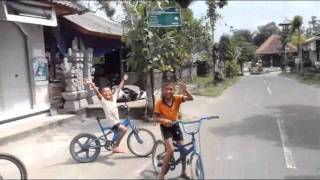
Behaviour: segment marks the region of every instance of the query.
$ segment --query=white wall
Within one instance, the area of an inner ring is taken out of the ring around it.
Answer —
[[[0,39],[0,110],[0,121],[18,117],[20,116],[34,113],[49,109],[48,87],[48,83],[46,82],[41,85],[36,85],[33,78],[32,59],[38,56],[44,56],[44,47],[43,30],[42,26],[30,24],[16,23],[5,21],[0,21],[0,33],[2,37]]]

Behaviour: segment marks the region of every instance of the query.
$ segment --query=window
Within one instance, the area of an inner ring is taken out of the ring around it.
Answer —
[[[0,19],[6,20],[9,21],[13,21],[27,23],[37,24],[49,26],[57,26],[57,24],[56,15],[53,7],[49,5],[42,3],[34,1],[10,1],[6,0],[8,1],[0,1]]]

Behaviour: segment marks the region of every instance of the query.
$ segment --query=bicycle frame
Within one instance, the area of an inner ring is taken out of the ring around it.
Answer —
[[[119,132],[118,130],[111,127],[103,127],[100,121],[101,120],[97,118],[98,124],[102,133],[102,135],[97,138],[98,139],[103,141],[104,142],[110,141],[107,136],[108,131],[109,132],[113,132],[114,133],[112,139],[110,140],[114,143],[116,143],[118,140],[119,136]],[[121,121],[122,126],[123,124],[126,128],[127,127],[131,128],[134,133],[135,136],[138,142],[141,144],[143,143],[143,140],[139,137],[138,132],[138,130],[132,121],[128,118],[127,118]],[[96,148],[96,146],[90,146],[91,142],[87,142],[86,144],[88,144],[90,148]],[[91,141],[95,141],[96,139],[95,139]]]
[[[176,160],[175,161],[175,165],[177,165],[181,162],[186,160],[187,156],[192,153],[198,153],[196,147],[196,145],[195,134],[192,134],[192,138],[191,141],[186,144],[182,145],[179,144],[175,142],[173,143],[174,147],[175,147],[174,152],[180,152],[180,155],[178,159]],[[189,146],[191,146],[191,147],[187,149],[188,148],[185,148]]]

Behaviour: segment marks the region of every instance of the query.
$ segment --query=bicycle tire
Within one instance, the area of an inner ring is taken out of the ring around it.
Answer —
[[[152,153],[154,145],[156,140],[154,134],[150,131],[146,129],[142,128],[138,128],[136,129],[140,138],[142,139],[143,143],[141,144],[138,141],[136,136],[135,135],[134,130],[133,132],[132,130],[128,136],[127,140],[127,144],[129,151],[133,154],[138,157],[145,157],[149,156]],[[143,148],[143,144],[149,143],[148,140],[150,140],[151,139],[152,143],[151,141],[150,147],[144,148],[143,149],[144,152],[140,152],[136,149],[134,148],[132,143],[137,143],[141,145],[142,145]],[[148,139],[146,136],[142,136],[142,134],[141,132],[147,133],[145,134],[149,136]]]
[[[203,179],[205,178],[204,171],[203,163],[202,159],[200,155],[196,153],[193,153],[190,160],[191,166],[191,178],[194,179]]]
[[[94,161],[99,155],[101,150],[101,147],[99,139],[95,136],[96,135],[86,133],[82,133],[74,137],[70,143],[69,150],[70,153],[74,160],[75,159],[77,162],[82,163],[86,163]],[[88,143],[90,141],[94,142],[95,144],[94,143],[95,148],[90,148],[82,147],[81,145],[87,145],[87,144],[81,144],[79,140],[84,137],[88,139],[87,140],[86,143]],[[75,152],[75,146],[78,142],[79,146],[80,144],[80,150],[77,152]],[[83,153],[81,152],[86,152],[86,157],[84,158],[78,156],[78,154]],[[95,149],[95,151],[93,155],[91,157],[89,150],[91,149]],[[93,140],[95,141],[92,141]]]
[[[0,160],[3,159],[7,160],[11,162],[18,167],[20,174],[21,179],[27,179],[27,171],[24,164],[23,164],[21,160],[20,160],[16,157],[12,155],[5,153],[0,153]],[[0,175],[1,177],[1,173]]]
[[[152,152],[152,161],[153,167],[155,171],[156,174],[159,174],[160,170],[161,172],[163,160],[165,158],[166,152],[166,147],[163,141],[162,140],[158,140],[155,144]],[[159,149],[161,148],[165,148],[163,150]]]

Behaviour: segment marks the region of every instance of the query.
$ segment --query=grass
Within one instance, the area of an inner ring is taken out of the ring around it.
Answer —
[[[197,85],[201,87],[200,88],[196,88],[192,93],[195,95],[203,96],[207,96],[216,97],[220,95],[229,87],[235,84],[240,80],[241,76],[236,76],[233,78],[227,79],[222,82],[221,82],[216,85],[212,83],[212,78],[214,77],[198,77],[194,79],[191,83],[194,84],[199,84]],[[202,87],[204,88],[201,88]]]
[[[311,74],[302,76],[295,73],[281,73],[281,76],[287,77],[293,79],[295,79],[304,84],[313,85],[320,85],[320,74]]]
[[[198,76],[196,77],[191,81],[187,82],[189,83],[196,84],[201,84],[205,85],[213,83],[212,82],[213,78],[214,77],[210,76],[203,77]]]

